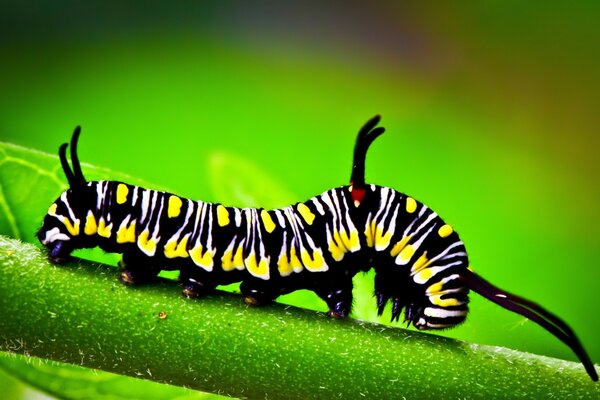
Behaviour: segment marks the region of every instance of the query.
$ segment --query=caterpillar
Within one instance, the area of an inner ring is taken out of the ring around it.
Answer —
[[[274,301],[278,296],[300,289],[311,289],[327,304],[330,317],[344,318],[349,314],[352,304],[352,277],[361,271],[375,270],[375,295],[379,316],[391,302],[391,319],[398,322],[404,309],[404,321],[421,330],[450,328],[464,321],[468,312],[469,291],[473,291],[504,308],[521,315],[540,325],[572,349],[594,381],[599,379],[593,363],[573,331],[563,320],[533,302],[498,288],[471,270],[465,247],[455,230],[425,204],[393,189],[365,183],[365,162],[369,146],[386,130],[378,125],[381,117],[375,116],[360,129],[355,143],[350,184],[329,190],[306,201],[280,209],[240,208],[186,199],[173,194],[139,187],[116,181],[85,181],[77,154],[77,144],[81,129],[76,126],[70,142],[70,166],[67,157],[67,142],[59,147],[59,158],[69,186],[50,206],[37,236],[48,252],[48,258],[55,263],[64,263],[75,249],[98,247],[108,252],[122,253],[119,278],[127,285],[153,281],[161,270],[178,270],[184,296],[193,298],[208,294],[219,285],[239,282],[243,299],[249,305],[260,305]]]

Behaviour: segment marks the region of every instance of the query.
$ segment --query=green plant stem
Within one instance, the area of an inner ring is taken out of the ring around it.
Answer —
[[[300,399],[317,398],[475,398],[482,397],[563,398],[574,395],[591,398],[600,396],[599,386],[592,382],[579,364],[495,347],[477,345],[428,334],[355,321],[331,319],[320,313],[285,306],[280,304],[259,308],[244,306],[237,295],[220,293],[197,300],[183,299],[175,282],[164,282],[132,288],[120,285],[114,268],[78,260],[64,266],[51,265],[37,247],[0,236],[0,350],[30,355],[202,390],[240,397]]]

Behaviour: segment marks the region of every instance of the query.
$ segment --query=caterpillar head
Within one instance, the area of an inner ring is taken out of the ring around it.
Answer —
[[[42,226],[38,232],[37,236],[41,243],[50,250],[49,257],[52,261],[59,263],[64,262],[72,250],[77,247],[77,239],[80,233],[81,221],[76,215],[74,210],[70,207],[68,199],[71,191],[70,189],[61,194],[61,196],[50,206],[46,215],[44,218]]]
[[[41,227],[37,234],[39,241],[50,250],[49,257],[54,262],[61,263],[65,261],[73,249],[87,247],[82,241],[83,222],[81,217],[83,210],[79,210],[88,202],[82,201],[86,196],[74,196],[85,192],[77,188],[76,193],[71,188],[62,193],[58,199],[53,203],[49,207]],[[70,204],[77,204],[77,208],[73,208]]]

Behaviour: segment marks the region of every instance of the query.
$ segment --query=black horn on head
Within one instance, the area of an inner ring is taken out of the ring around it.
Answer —
[[[60,160],[63,170],[71,188],[84,185],[86,181],[83,175],[77,153],[77,144],[81,129],[80,125],[75,127],[70,143],[71,147],[70,151],[72,170],[67,159],[66,154],[67,147],[69,146],[66,142],[59,147],[59,154]]]

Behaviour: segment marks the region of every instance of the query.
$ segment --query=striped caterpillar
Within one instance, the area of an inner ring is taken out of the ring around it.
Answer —
[[[421,330],[450,328],[464,321],[468,311],[469,289],[503,307],[526,317],[543,327],[571,348],[578,357],[593,381],[599,380],[593,364],[574,333],[566,323],[537,304],[493,286],[470,269],[466,250],[457,233],[427,206],[404,194],[389,188],[365,183],[365,163],[368,147],[384,132],[376,115],[361,128],[356,141],[350,185],[331,189],[304,202],[280,209],[238,208],[185,199],[173,194],[138,187],[115,181],[86,182],[76,154],[80,128],[75,129],[70,143],[71,167],[67,159],[67,142],[59,147],[59,154],[62,167],[70,186],[50,207],[38,235],[52,262],[64,263],[74,249],[99,247],[108,252],[122,253],[120,280],[127,285],[152,281],[161,270],[179,270],[184,296],[197,297],[210,293],[217,286],[241,281],[240,289],[245,303],[253,305],[265,304],[284,294],[300,289],[312,290],[327,303],[329,316],[343,318],[349,314],[352,303],[352,277],[360,272],[375,268],[375,294],[379,316],[390,302],[392,321],[398,321],[403,310],[405,322]]]

